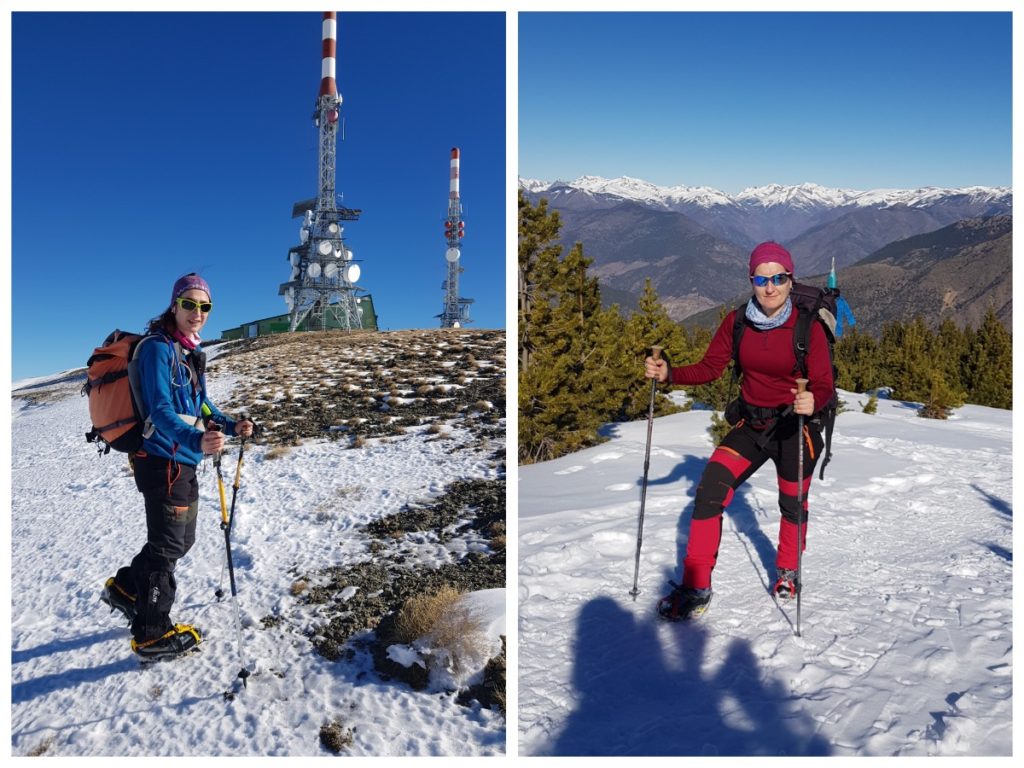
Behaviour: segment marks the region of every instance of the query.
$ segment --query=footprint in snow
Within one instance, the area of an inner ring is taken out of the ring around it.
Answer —
[[[605,490],[610,491],[626,491],[631,490],[635,488],[635,484],[627,483],[617,483],[605,487]]]
[[[584,469],[584,467],[579,465],[569,467],[563,470],[556,471],[554,474],[559,475],[566,475],[574,473],[580,471]]]

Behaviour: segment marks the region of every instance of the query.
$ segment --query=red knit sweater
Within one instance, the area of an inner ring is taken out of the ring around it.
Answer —
[[[739,359],[742,372],[741,393],[744,400],[751,405],[763,407],[777,407],[791,404],[795,396],[789,391],[796,388],[796,361],[793,349],[793,335],[797,314],[795,306],[790,318],[780,327],[763,332],[748,324],[743,333],[740,345]],[[720,377],[732,358],[733,332],[736,310],[727,315],[719,327],[701,361],[692,365],[672,368],[669,380],[674,384],[694,385],[707,383]],[[814,394],[815,412],[825,405],[832,396],[833,380],[825,333],[819,322],[812,322],[810,326],[809,348],[806,360],[808,371],[808,389]]]

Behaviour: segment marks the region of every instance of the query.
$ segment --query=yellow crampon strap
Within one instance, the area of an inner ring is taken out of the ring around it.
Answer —
[[[170,630],[163,635],[140,643],[133,639],[130,644],[133,650],[141,648],[145,648],[173,635],[190,633],[195,639],[197,644],[201,643],[201,638],[197,630],[192,625],[177,624]]]

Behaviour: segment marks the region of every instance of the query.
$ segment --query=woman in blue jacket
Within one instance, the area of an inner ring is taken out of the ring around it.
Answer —
[[[206,282],[193,272],[175,282],[167,311],[150,322],[136,355],[139,390],[138,396],[148,419],[142,448],[132,456],[135,482],[145,501],[148,540],[129,565],[121,568],[104,585],[103,600],[131,621],[132,651],[145,658],[162,658],[186,653],[199,644],[202,635],[194,626],[171,622],[169,615],[175,597],[176,585],[174,573],[176,563],[194,544],[199,492],[195,469],[204,456],[221,452],[226,435],[251,436],[254,423],[246,419],[237,422],[223,415],[207,398],[205,379],[205,354],[201,351],[199,334],[212,309],[211,292]],[[208,428],[213,421],[220,429]]]

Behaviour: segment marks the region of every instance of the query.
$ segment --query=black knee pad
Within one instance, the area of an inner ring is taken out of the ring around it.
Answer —
[[[709,519],[722,513],[726,501],[737,479],[728,468],[717,462],[711,460],[706,467],[699,482],[696,492],[695,504],[693,518],[698,519]]]

